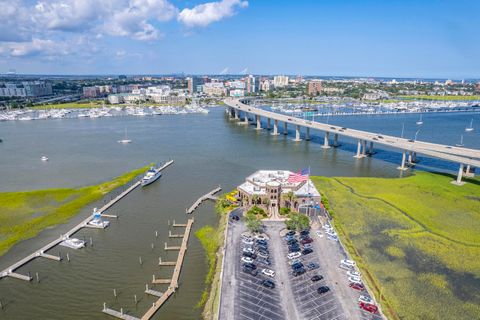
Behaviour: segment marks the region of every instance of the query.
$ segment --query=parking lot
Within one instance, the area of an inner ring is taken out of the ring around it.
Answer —
[[[347,274],[347,270],[339,268],[339,262],[346,257],[339,243],[335,241],[328,240],[320,231],[317,235],[317,231],[322,229],[319,224],[314,223],[310,236],[313,242],[305,246],[301,244],[298,232],[294,237],[303,251],[306,247],[311,248],[312,252],[297,258],[305,272],[294,277],[291,264],[294,259],[288,259],[289,247],[285,238],[285,223],[277,221],[265,221],[264,236],[268,238],[264,241],[249,236],[243,221],[230,221],[228,231],[223,274],[220,319],[324,319],[328,320],[339,319],[369,319],[378,320],[383,319],[380,314],[373,314],[363,310],[357,305],[360,294],[369,296],[365,291],[360,292],[350,288]],[[271,280],[274,284],[275,288],[269,288],[261,283],[267,279]],[[274,270],[276,275],[269,276],[262,273],[263,268]],[[328,286],[329,290],[324,293],[317,292],[319,287]],[[250,264],[254,264],[255,272],[245,267]],[[322,276],[318,281],[312,281],[312,276]],[[268,260],[267,264],[261,256],[267,253]]]

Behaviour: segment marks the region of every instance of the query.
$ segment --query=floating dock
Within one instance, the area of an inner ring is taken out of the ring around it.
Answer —
[[[0,279],[6,277],[10,277],[23,280],[30,281],[33,279],[29,276],[23,275],[13,272],[17,269],[38,257],[48,258],[53,260],[60,261],[61,257],[50,255],[45,253],[66,239],[70,237],[84,227],[93,227],[88,224],[93,218],[92,214],[90,216],[75,226],[63,235],[60,237],[50,242],[38,250],[8,267],[0,272]],[[102,214],[104,212],[140,185],[141,181],[139,180],[132,185],[98,210],[101,216],[108,216]],[[174,160],[170,160],[163,165],[158,169],[159,171],[163,170],[175,162]]]
[[[215,194],[221,190],[221,188],[219,185],[218,187],[214,189],[206,194],[200,197],[190,208],[186,209],[186,213],[189,214],[193,213],[200,204],[204,201],[209,199],[215,201],[219,199],[213,195]]]

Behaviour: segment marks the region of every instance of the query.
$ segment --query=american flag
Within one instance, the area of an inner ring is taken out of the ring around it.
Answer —
[[[310,168],[306,168],[296,173],[290,174],[287,181],[290,183],[295,183],[307,181],[310,173]]]

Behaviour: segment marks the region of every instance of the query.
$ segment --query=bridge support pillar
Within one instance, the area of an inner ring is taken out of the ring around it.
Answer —
[[[363,158],[365,155],[363,151],[362,153],[362,146],[364,145],[364,141],[363,141],[360,139],[358,139],[357,144],[357,151],[355,156],[353,157],[358,158]]]
[[[310,141],[310,127],[306,127],[306,134],[305,139],[306,141]]]
[[[473,178],[475,175],[475,168],[470,166],[471,165],[467,165],[465,169],[464,176],[467,177]]]
[[[462,181],[462,179],[464,168],[464,164],[460,164],[459,171],[458,169],[457,180],[450,182],[455,185],[461,186],[465,184],[466,183]]]
[[[330,148],[329,143],[329,133],[330,132],[326,131],[324,137],[324,144],[323,142],[322,148],[326,149],[329,148]]]
[[[396,169],[403,170],[407,170],[406,165],[405,167],[406,157],[406,152],[405,149],[402,153],[402,159],[401,166]]]
[[[248,117],[248,113],[246,112],[245,111],[243,124],[247,124],[247,126],[249,122]]]
[[[278,132],[278,120],[274,120],[273,132],[272,135],[276,135],[280,134]]]
[[[284,130],[283,134],[286,135],[288,135],[288,127],[287,122],[284,122]]]
[[[368,141],[364,140],[362,142],[362,156],[365,157],[366,155],[366,148],[367,142]]]
[[[373,147],[373,141],[371,141],[369,145],[368,153],[369,155],[373,155],[374,154]]]
[[[234,119],[236,120],[240,120],[239,113],[240,112],[236,109],[234,109]]]
[[[255,116],[256,120],[256,130],[260,130],[262,129],[261,126],[260,116],[258,115]]]
[[[266,126],[267,130],[270,130],[271,126],[271,119],[269,118],[267,118],[267,128]]]
[[[337,147],[339,146],[338,141],[338,135],[336,132],[334,135],[334,140],[333,147]]]
[[[295,137],[294,141],[299,142],[297,141],[301,141],[300,134],[300,126],[298,125],[296,125],[295,133]]]

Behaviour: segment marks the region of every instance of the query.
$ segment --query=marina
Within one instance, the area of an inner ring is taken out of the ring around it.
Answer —
[[[98,217],[101,217],[103,212],[111,207],[123,198],[140,185],[140,181],[137,181],[128,188],[98,210],[95,210],[95,214],[88,217],[57,239],[48,243],[38,250],[8,267],[0,272],[0,279],[6,277],[11,277],[23,280],[29,281],[33,280],[31,276],[22,275],[15,272],[15,270],[21,267],[37,257],[45,257],[59,262],[62,258],[44,253],[46,252],[64,241],[66,236],[67,239],[72,236],[81,229],[85,227],[104,228],[107,221],[103,221]],[[159,170],[162,170],[173,164],[174,160],[170,160],[163,165]],[[97,223],[91,224],[93,220],[98,222]]]

